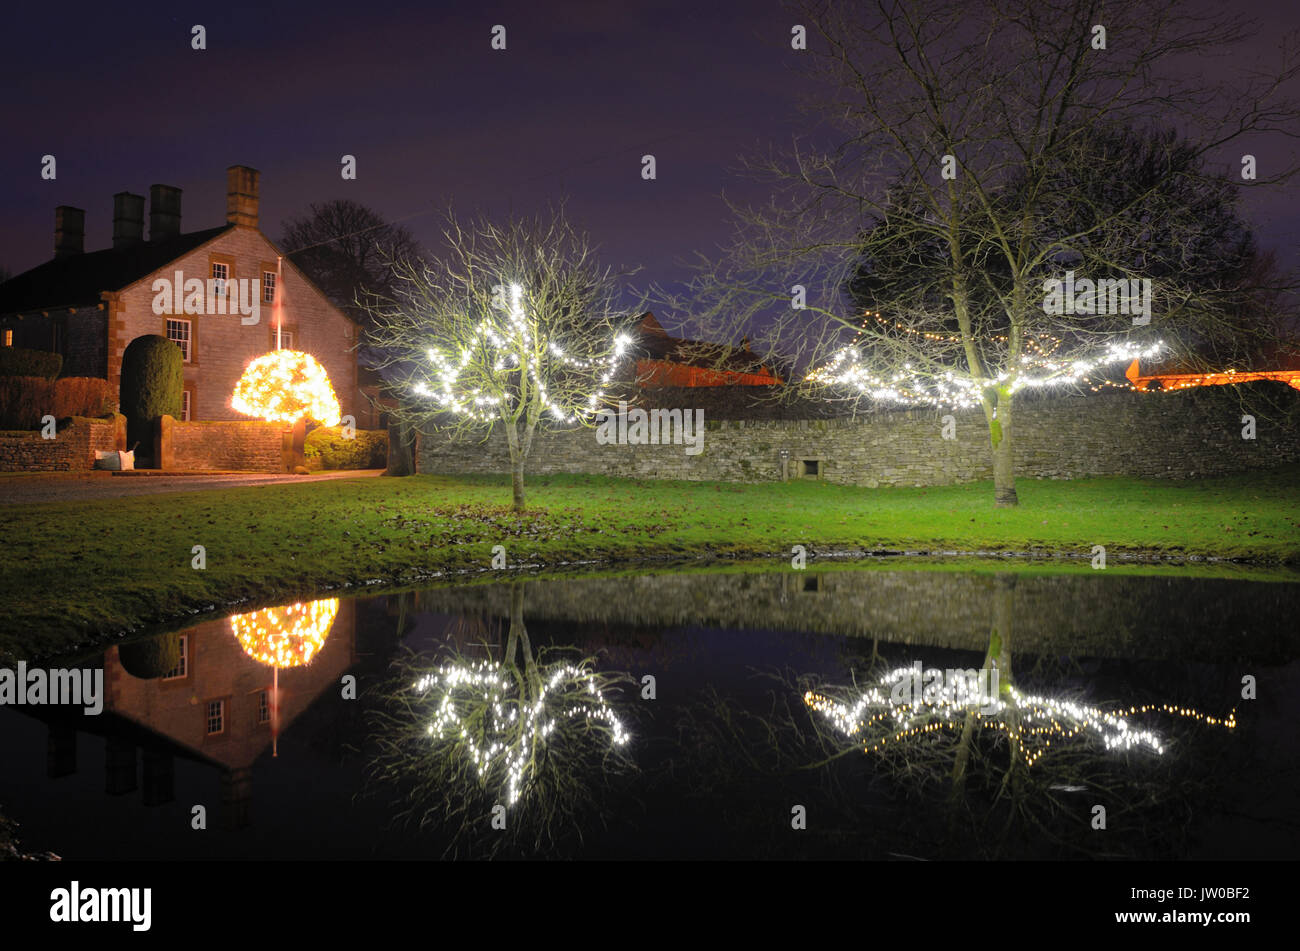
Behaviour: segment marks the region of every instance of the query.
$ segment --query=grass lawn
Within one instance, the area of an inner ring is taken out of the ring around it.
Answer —
[[[529,482],[531,510],[520,516],[510,511],[507,478],[427,476],[349,480],[202,491],[98,501],[15,505],[0,508],[0,597],[0,660],[69,651],[92,637],[170,620],[236,601],[270,602],[348,583],[412,583],[435,572],[487,570],[493,545],[505,545],[509,565],[548,568],[579,562],[618,565],[671,557],[785,555],[798,543],[810,550],[1033,551],[1087,557],[1093,545],[1104,545],[1111,560],[1125,552],[1238,559],[1261,565],[1300,564],[1300,466],[1186,483],[1110,478],[1071,482],[1021,481],[1019,509],[993,509],[991,482],[939,488],[862,489],[810,481],[755,484],[638,481],[586,476],[537,477]],[[196,544],[206,548],[206,570],[190,566]]]

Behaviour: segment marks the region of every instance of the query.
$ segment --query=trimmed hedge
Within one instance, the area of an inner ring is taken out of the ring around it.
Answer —
[[[134,422],[149,422],[166,414],[178,418],[182,415],[183,393],[183,356],[176,343],[160,335],[144,335],[131,341],[124,351],[121,368],[120,412]]]
[[[181,659],[180,635],[176,633],[168,633],[124,644],[119,647],[119,661],[128,674],[139,679],[159,679],[177,667]]]
[[[63,358],[61,354],[22,348],[8,347],[0,347],[0,378],[9,377],[37,377],[49,380],[55,380],[62,368]]]
[[[357,430],[352,440],[343,438],[341,427],[317,427],[308,434],[304,443],[304,460],[309,468],[338,469],[361,469],[384,468],[387,462],[388,442],[388,433],[380,430],[375,431]]]
[[[76,416],[101,417],[116,411],[109,382],[100,378],[71,377],[49,380],[42,377],[0,377],[0,429],[15,430],[40,429],[42,416],[51,415],[58,419]]]

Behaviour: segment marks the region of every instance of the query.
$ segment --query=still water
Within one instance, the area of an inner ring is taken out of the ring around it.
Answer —
[[[365,598],[324,598],[212,620],[78,660],[104,669],[105,699],[101,716],[55,707],[0,707],[0,809],[18,824],[22,850],[81,858],[490,858],[494,857],[943,859],[948,858],[1292,858],[1300,845],[1300,746],[1295,731],[1300,704],[1300,583],[1159,576],[929,570],[844,566],[818,572],[693,572],[445,587]]]

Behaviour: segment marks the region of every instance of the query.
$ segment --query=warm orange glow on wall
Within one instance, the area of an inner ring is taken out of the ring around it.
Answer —
[[[1125,373],[1135,389],[1145,390],[1151,382],[1158,382],[1163,390],[1173,390],[1201,386],[1237,384],[1259,380],[1271,380],[1288,383],[1292,387],[1300,389],[1300,370],[1238,372],[1233,370],[1200,374],[1160,374],[1140,376],[1139,361],[1134,360]]]
[[[339,599],[323,599],[234,615],[230,619],[232,631],[247,654],[259,663],[276,668],[290,668],[307,664],[323,645],[339,610]]]
[[[638,360],[636,364],[637,383],[642,386],[698,387],[728,385],[774,385],[782,382],[780,378],[765,370],[761,373],[748,373],[693,366],[661,360]]]

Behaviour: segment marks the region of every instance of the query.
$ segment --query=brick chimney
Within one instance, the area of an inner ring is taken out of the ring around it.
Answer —
[[[55,238],[54,255],[56,259],[83,253],[84,249],[84,209],[61,205],[55,208]]]
[[[145,198],[128,192],[121,192],[114,195],[113,244],[115,250],[134,246],[143,242],[144,224],[143,226]]]
[[[150,210],[149,241],[156,241],[180,235],[181,215],[181,203],[182,189],[171,186],[156,184],[150,186]]]
[[[259,171],[249,167],[236,165],[227,168],[227,221],[231,224],[256,228],[258,224],[259,202]]]

